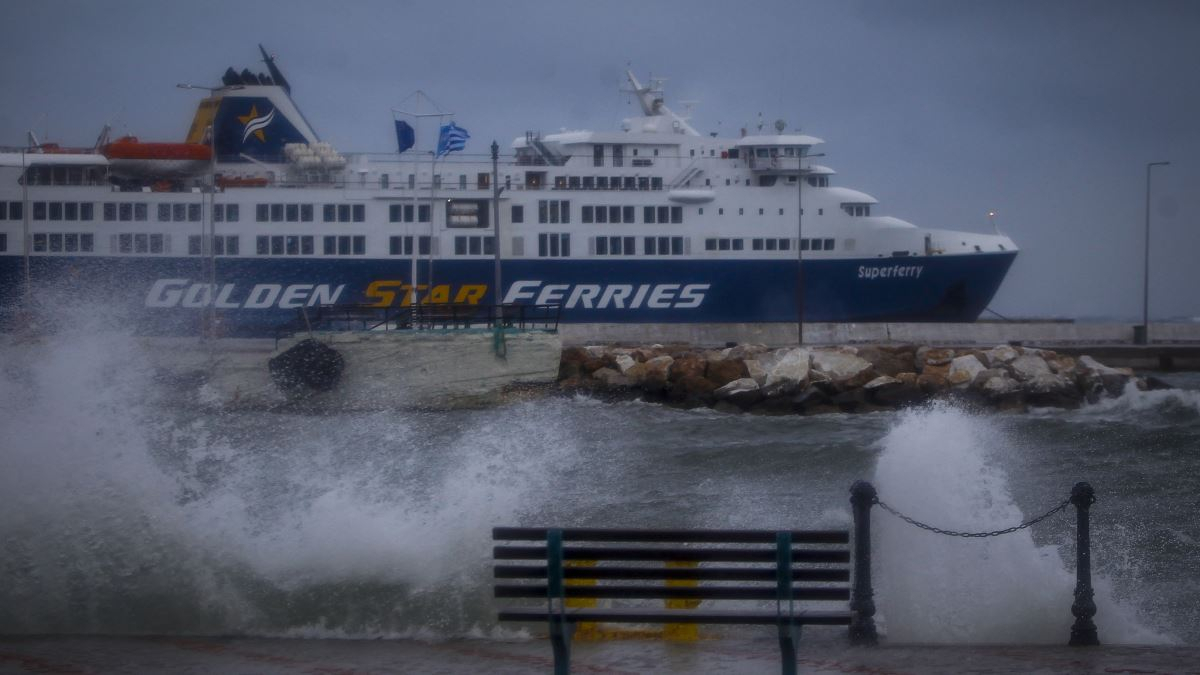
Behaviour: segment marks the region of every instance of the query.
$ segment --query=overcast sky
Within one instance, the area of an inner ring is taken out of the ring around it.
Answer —
[[[473,135],[467,151],[483,152],[494,137],[504,147],[527,130],[612,129],[638,109],[620,89],[624,68],[666,77],[667,104],[682,112],[681,100],[696,101],[691,122],[700,132],[736,136],[740,128],[778,119],[826,140],[824,163],[839,171],[836,183],[868,192],[882,201],[877,211],[931,227],[990,231],[986,213],[995,209],[999,227],[1023,249],[992,307],[1003,315],[1140,318],[1147,161],[1170,160],[1172,166],[1154,169],[1151,217],[1151,316],[1200,316],[1200,2],[891,0],[826,1],[542,2],[83,2],[8,0],[0,4],[0,22],[6,26],[0,73],[6,95],[0,109],[0,145],[20,145],[28,128],[63,144],[91,144],[104,123],[147,140],[182,140],[200,95],[174,88],[180,82],[215,86],[226,67],[262,69],[256,44],[276,54],[298,104],[321,136],[343,151],[387,151],[394,147],[390,110],[419,88],[441,104]]]

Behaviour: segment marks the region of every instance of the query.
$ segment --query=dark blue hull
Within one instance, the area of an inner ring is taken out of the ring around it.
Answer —
[[[211,304],[227,335],[264,335],[297,316],[298,307],[331,304],[407,305],[415,301],[493,304],[493,262],[485,259],[435,261],[430,272],[428,260],[417,261],[417,290],[411,290],[412,262],[406,258],[375,259],[323,258],[217,258],[212,278],[201,258],[39,256],[31,258],[30,278],[40,304],[69,303],[126,318],[146,334],[194,334]],[[777,260],[536,260],[504,261],[505,302],[562,305],[562,322],[665,323],[795,322],[799,308],[797,263]],[[1010,252],[956,256],[822,260],[805,260],[803,270],[803,314],[809,322],[974,321],[992,299],[1016,255]],[[24,320],[18,311],[24,286],[23,258],[0,255],[0,316],[9,327]]]

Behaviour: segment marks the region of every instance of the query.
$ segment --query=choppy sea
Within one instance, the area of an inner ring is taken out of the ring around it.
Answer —
[[[584,398],[549,398],[480,410],[318,414],[277,411],[217,412],[168,404],[171,383],[155,379],[134,342],[117,332],[57,335],[0,355],[0,633],[194,634],[346,637],[444,637],[500,635],[491,598],[490,528],[497,524],[797,528],[849,524],[848,487],[859,478],[871,479],[886,502],[918,519],[955,530],[998,530],[1039,514],[1065,499],[1075,481],[1089,480],[1099,495],[1092,516],[1100,638],[1109,643],[1200,643],[1200,374],[1159,374],[1177,389],[1126,394],[1079,410],[1036,410],[1027,414],[977,413],[941,404],[898,412],[806,417],[733,416],[705,410],[683,411],[645,403],[604,403]],[[1075,521],[1070,510],[1015,534],[989,539],[958,539],[922,532],[876,509],[875,576],[881,625],[893,642],[1062,642],[1070,630]]]

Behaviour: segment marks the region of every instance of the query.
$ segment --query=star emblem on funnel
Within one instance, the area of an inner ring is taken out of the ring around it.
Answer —
[[[273,109],[265,115],[259,116],[256,105],[252,105],[250,112],[243,116],[238,116],[237,119],[244,124],[243,143],[253,134],[261,143],[266,141],[264,130],[273,120],[275,115],[275,110]]]

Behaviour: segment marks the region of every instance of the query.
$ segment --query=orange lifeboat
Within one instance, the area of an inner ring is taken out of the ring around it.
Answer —
[[[208,145],[196,143],[154,143],[142,142],[132,136],[126,136],[104,146],[101,153],[110,161],[110,173],[121,177],[138,178],[178,178],[192,176],[202,173],[209,168],[213,152]]]

